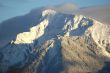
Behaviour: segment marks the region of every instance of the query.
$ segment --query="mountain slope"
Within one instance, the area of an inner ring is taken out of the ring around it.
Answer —
[[[110,25],[106,25],[99,22],[93,19],[85,17],[86,16],[80,15],[76,15],[59,13],[53,10],[49,9],[45,10],[41,10],[35,19],[37,19],[39,20],[36,20],[36,24],[31,25],[31,24],[26,26],[28,26],[28,30],[22,32],[20,31],[17,35],[17,32],[15,38],[9,41],[8,44],[0,48],[0,68],[3,73],[7,72],[8,71],[12,73],[13,70],[18,69],[19,69],[21,73],[26,73],[27,71],[30,73],[56,73],[61,73],[59,72],[66,73],[76,73],[81,72],[85,73],[90,72],[97,72],[103,68],[104,66],[104,62],[109,61],[110,59],[110,33]],[[24,24],[21,25],[25,28]],[[3,25],[1,28],[3,29]],[[32,23],[29,21],[28,21],[28,22]],[[8,38],[8,33],[7,36]]]

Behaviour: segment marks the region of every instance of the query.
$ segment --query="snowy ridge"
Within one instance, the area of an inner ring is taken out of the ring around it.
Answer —
[[[110,44],[110,25],[105,25],[95,20],[94,19],[94,24],[90,29],[91,35],[92,37],[99,47],[101,47],[104,54],[106,56],[110,57],[110,52],[109,54],[106,50],[107,44]],[[108,48],[110,48],[109,46]]]
[[[42,15],[40,23],[37,24],[31,28],[30,27],[30,31],[26,32],[19,33],[16,38],[15,40],[10,41],[10,43],[1,49],[0,54],[4,55],[3,56],[1,60],[0,59],[0,64],[3,72],[5,73],[10,67],[14,67],[21,68],[28,64],[29,60],[33,61],[33,59],[31,60],[29,56],[32,55],[34,58],[36,55],[42,55],[38,57],[39,63],[41,59],[42,61],[46,54],[49,56],[49,60],[52,61],[53,61],[52,58],[55,58],[57,54],[61,53],[56,50],[61,50],[58,48],[66,47],[65,45],[63,46],[60,44],[63,43],[67,45],[73,45],[70,43],[68,44],[68,39],[72,42],[71,40],[73,38],[82,38],[83,36],[87,37],[91,37],[92,40],[93,38],[92,43],[94,40],[97,46],[98,46],[101,51],[101,53],[105,56],[110,58],[110,53],[107,51],[106,50],[107,44],[110,44],[110,25],[105,25],[93,19],[85,17],[86,16],[80,15],[75,15],[59,13],[53,10],[49,9],[47,10],[42,11]],[[43,64],[43,69],[41,73],[45,73],[45,72],[48,68],[46,69],[47,66],[45,64]],[[63,40],[60,38],[64,37],[65,39]],[[72,37],[71,39],[67,37]],[[42,52],[42,48],[43,50],[45,52]],[[48,61],[44,60],[44,62],[46,62]],[[67,47],[67,48],[71,48],[72,47]],[[50,49],[53,49],[52,52]],[[34,51],[37,50],[38,50],[38,52]],[[49,62],[48,63],[47,65],[49,64],[51,66]],[[49,50],[51,51],[49,52],[47,51]],[[39,53],[39,51],[41,51],[40,54]],[[58,57],[58,59],[62,57],[59,57]],[[58,65],[60,62],[58,61]],[[82,44],[85,46],[87,45]],[[83,39],[79,40],[82,41],[82,40]],[[73,44],[75,43],[74,41]],[[83,41],[82,43],[84,43]],[[50,47],[49,45],[50,43]],[[48,50],[46,49],[48,48]],[[11,51],[11,55],[10,53]],[[38,62],[37,64],[39,64]],[[88,35],[89,34],[91,35]],[[73,47],[72,48],[73,50]]]
[[[34,40],[37,39],[43,35],[44,33],[45,28],[48,26],[48,20],[46,19],[41,22],[41,23],[34,27],[30,28],[30,31],[29,32],[25,32],[18,34],[16,39],[14,43],[16,44],[29,43],[33,43]]]
[[[104,46],[102,47],[105,48],[107,43],[110,43],[110,26],[109,25],[105,25],[95,20],[94,21],[94,26],[93,26],[90,28],[92,36],[94,40],[95,41],[97,42],[95,43],[102,45],[100,46]],[[99,27],[99,25],[100,25],[100,26]]]
[[[43,35],[46,35],[43,39],[45,39],[47,36],[47,40],[48,39],[51,39],[52,38],[50,35],[50,38],[48,38],[48,37],[47,34],[48,35],[52,34],[56,36],[57,35],[61,35],[61,34],[64,35],[72,36],[72,34],[69,34],[73,32],[74,32],[73,34],[74,36],[74,33],[75,33],[77,37],[77,33],[79,35],[83,34],[83,32],[80,32],[79,29],[85,27],[92,25],[88,22],[91,22],[92,20],[81,15],[71,15],[71,17],[67,17],[67,16],[66,14],[59,14],[61,13],[57,14],[59,13],[55,14],[57,13],[53,10],[48,9],[48,10],[43,11],[42,14],[43,17],[41,18],[43,19],[40,23],[35,26],[31,27],[29,32],[25,32],[18,34],[15,41],[13,42],[16,44],[20,44],[25,43],[23,44],[28,43],[33,43],[34,41],[35,40],[36,40],[41,37],[43,37]],[[56,19],[61,19],[63,20],[59,22],[59,20]],[[54,22],[54,20],[56,20],[58,21]],[[49,29],[50,29],[49,31],[45,31]],[[87,28],[84,29],[84,30],[85,31]],[[61,24],[59,23],[62,22]],[[61,15],[61,17],[59,16]],[[55,22],[56,24],[54,24]],[[82,29],[81,31],[83,31]],[[58,34],[59,32],[60,34]],[[43,40],[42,42],[44,42]],[[53,27],[55,28],[52,28]],[[78,31],[75,31],[76,30]]]
[[[36,24],[38,25],[31,28],[30,27],[30,31],[29,32],[25,32],[18,34],[14,43],[16,44],[29,43],[33,43],[33,41],[38,39],[39,37],[43,36],[44,32],[45,34],[45,29],[46,29],[50,21],[49,21],[48,17],[50,16],[54,16],[56,12],[53,10],[48,9],[48,10],[43,11],[42,14],[42,19],[46,17],[47,15],[47,18],[42,21],[40,22],[42,23]]]

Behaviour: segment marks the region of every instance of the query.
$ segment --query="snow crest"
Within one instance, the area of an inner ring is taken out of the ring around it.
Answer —
[[[44,17],[49,15],[53,15],[56,14],[56,11],[50,9],[46,9],[48,10],[44,10],[42,13],[43,18]]]
[[[39,24],[38,25],[31,28],[30,27],[30,31],[29,32],[25,32],[18,34],[16,39],[14,43],[17,44],[19,44],[26,43],[24,44],[29,43],[33,43],[34,40],[37,39],[43,35],[45,31],[45,29],[48,25],[48,22],[50,22],[46,19],[44,20]]]

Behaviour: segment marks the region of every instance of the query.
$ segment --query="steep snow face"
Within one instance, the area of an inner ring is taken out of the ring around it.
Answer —
[[[67,30],[66,35],[66,36],[70,36],[68,35],[73,36],[79,36],[83,35],[88,28],[93,25],[93,23],[92,19],[84,17],[85,16],[79,15],[75,15],[72,21],[70,20],[64,25],[64,29],[66,29]]]
[[[25,43],[23,44],[28,43],[33,43],[36,38],[37,41],[37,39],[43,35],[44,35],[45,31],[45,30],[47,27],[50,21],[49,22],[49,18],[51,18],[51,16],[54,16],[56,12],[53,10],[48,9],[48,10],[43,11],[42,14],[42,18],[40,18],[44,20],[42,21],[38,24],[35,26],[29,29],[31,30],[29,32],[25,32],[18,34],[14,43],[17,44],[18,44]]]
[[[110,44],[110,26],[109,25],[105,25],[95,20],[94,21],[93,25],[94,24],[90,29],[90,32],[92,37],[99,47],[101,47],[103,51],[104,54],[105,52],[105,55],[110,57],[110,55],[106,50],[107,45]],[[110,48],[109,46],[108,48]]]
[[[20,68],[24,66],[30,62],[30,60],[33,61],[30,59],[30,55],[32,55],[35,59],[37,54],[38,56],[38,54],[42,56],[43,55],[44,55],[44,57],[47,53],[49,58],[51,54],[52,55],[54,56],[53,58],[55,57],[54,55],[55,55],[61,52],[55,52],[55,54],[54,53],[54,51],[58,50],[58,46],[62,47],[60,46],[61,45],[53,42],[55,42],[53,39],[53,41],[50,46],[50,47],[47,45],[48,46],[41,48],[45,50],[48,48],[48,50],[52,48],[56,50],[49,52],[44,52],[45,54],[39,54],[39,51],[36,53],[32,52],[36,49],[33,48],[35,48],[39,49],[38,45],[44,46],[41,44],[48,40],[56,38],[56,39],[61,38],[58,36],[71,37],[79,37],[86,36],[89,34],[87,33],[92,34],[89,37],[91,36],[95,42],[96,42],[98,46],[102,48],[103,54],[106,54],[106,56],[110,57],[110,55],[106,50],[106,45],[109,44],[110,44],[110,30],[109,25],[105,25],[97,21],[90,18],[88,18],[82,15],[75,15],[59,13],[53,10],[47,9],[49,10],[46,10],[42,11],[41,19],[40,17],[40,22],[31,28],[30,27],[30,31],[26,32],[19,33],[16,38],[15,40],[10,41],[10,43],[1,49],[0,54],[4,55],[3,56],[0,61],[0,65],[2,66],[2,70],[5,71],[6,71],[11,67],[15,67]],[[45,69],[44,67],[43,71],[47,70],[45,65]],[[42,58],[39,58],[39,62],[41,59]],[[51,63],[46,63],[47,65]],[[47,62],[46,60],[43,62]],[[50,64],[49,66],[51,66]],[[40,52],[41,53],[42,51]]]
[[[30,27],[30,31],[29,32],[25,32],[18,34],[14,43],[16,44],[25,43],[33,43],[34,40],[37,39],[43,35],[45,31],[45,29],[48,25],[49,21],[46,19],[44,20],[39,24],[38,25],[31,28]]]
[[[74,21],[74,28],[72,29],[77,29],[78,27],[78,25],[83,17],[82,15],[78,16],[75,16]]]
[[[92,28],[92,35],[95,41],[99,44],[104,48],[105,48],[108,42],[109,45],[110,41],[110,26],[109,25],[105,25],[99,22],[95,21],[94,24],[94,26]]]

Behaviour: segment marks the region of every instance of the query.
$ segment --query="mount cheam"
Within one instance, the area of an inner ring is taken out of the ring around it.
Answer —
[[[5,38],[6,40],[1,43],[0,48],[0,71],[3,73],[54,73],[109,73],[110,71],[110,25],[107,25],[99,22],[91,18],[86,17],[82,15],[77,15],[61,13],[51,9],[42,9],[35,12],[31,12],[31,13],[24,16],[14,18],[6,21],[2,23],[0,31],[1,37],[1,39]],[[8,22],[10,26],[6,29],[10,31],[9,32],[4,29],[4,28]],[[3,37],[6,35],[8,37]],[[20,28],[18,27],[23,26]],[[12,30],[16,29],[15,30],[15,31]]]

